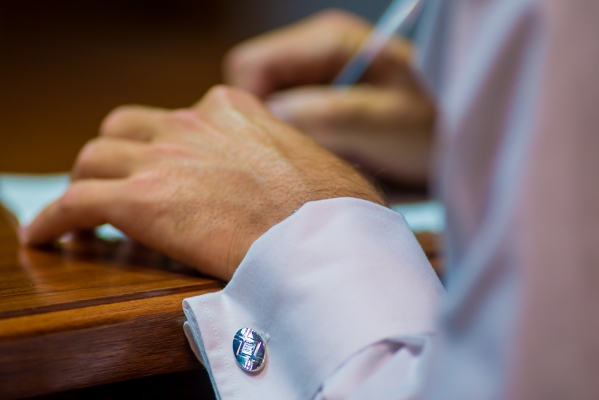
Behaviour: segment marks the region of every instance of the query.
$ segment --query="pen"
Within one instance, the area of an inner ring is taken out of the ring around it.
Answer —
[[[348,86],[356,83],[360,78],[376,56],[395,33],[400,32],[413,25],[423,8],[424,0],[394,0],[385,11],[375,26],[371,34],[357,52],[350,60],[334,80],[332,85],[343,86]]]

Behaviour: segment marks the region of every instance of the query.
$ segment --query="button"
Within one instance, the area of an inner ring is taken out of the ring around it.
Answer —
[[[248,328],[241,328],[235,335],[233,341],[233,349],[235,357],[239,366],[246,371],[251,372],[258,372],[263,368],[266,362],[265,345],[261,336],[255,330]]]

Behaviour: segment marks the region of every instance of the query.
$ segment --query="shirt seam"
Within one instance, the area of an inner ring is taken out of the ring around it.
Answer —
[[[236,385],[227,360],[222,344],[214,323],[207,306],[203,298],[201,300],[211,325],[216,338],[221,355],[225,363],[226,368],[229,376],[233,385],[234,390],[236,398],[240,398],[238,389]]]

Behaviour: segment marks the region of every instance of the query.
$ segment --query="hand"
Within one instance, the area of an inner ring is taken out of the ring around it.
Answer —
[[[250,40],[233,48],[225,59],[224,67],[226,82],[250,91],[266,100],[270,108],[276,115],[312,137],[320,144],[336,153],[360,164],[380,176],[393,180],[422,185],[427,179],[435,112],[434,104],[421,88],[410,67],[412,48],[407,41],[396,38],[390,41],[366,72],[360,84],[349,89],[332,87],[328,85],[370,34],[371,26],[362,19],[340,11],[326,11],[299,23]]]
[[[226,280],[230,278],[254,241],[272,226],[289,216],[305,202],[336,197],[356,197],[382,204],[382,198],[371,185],[350,166],[276,118],[254,97],[238,89],[218,87],[213,89],[195,106],[189,109],[171,111],[146,107],[131,106],[115,109],[103,122],[99,137],[86,145],[79,155],[72,172],[72,184],[63,196],[44,210],[21,234],[21,241],[30,244],[44,243],[59,237],[69,231],[92,228],[108,222],[133,239],[203,272]]]

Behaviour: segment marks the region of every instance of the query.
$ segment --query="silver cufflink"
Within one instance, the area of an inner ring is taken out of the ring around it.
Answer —
[[[266,362],[265,345],[263,338],[255,330],[248,328],[241,328],[235,335],[233,341],[233,351],[237,362],[240,367],[246,371],[251,372],[258,372],[263,368]]]

